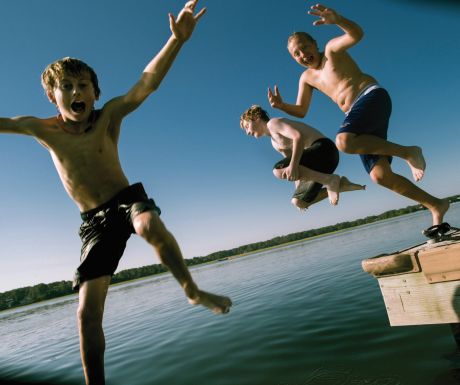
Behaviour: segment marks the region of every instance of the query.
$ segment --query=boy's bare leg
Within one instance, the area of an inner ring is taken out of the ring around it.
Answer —
[[[299,180],[312,181],[322,184],[326,188],[330,203],[333,205],[337,205],[339,199],[340,185],[340,176],[333,174],[327,174],[319,172],[303,166],[299,165],[298,169],[299,173]],[[285,179],[283,176],[283,169],[274,169],[273,172],[276,177],[280,179]]]
[[[450,205],[448,200],[440,199],[432,196],[423,190],[419,188],[407,179],[400,175],[393,173],[387,158],[380,158],[371,171],[370,176],[374,182],[387,188],[397,193],[413,200],[423,205],[432,213],[433,225],[442,224],[444,215],[447,211]]]
[[[105,385],[104,366],[104,362],[105,340],[102,325],[104,306],[110,280],[110,276],[104,276],[96,279],[83,282],[80,286],[79,295],[78,321],[80,340],[80,349],[82,362],[86,383],[88,385]]]
[[[136,233],[142,237],[155,248],[161,261],[170,271],[182,287],[188,299],[189,303],[196,305],[202,305],[208,308],[216,314],[224,313],[228,313],[232,304],[231,300],[227,297],[213,294],[200,290],[195,283],[184,261],[179,247],[174,237],[166,228],[156,212],[152,211],[148,211],[137,215],[134,219],[133,223]]]
[[[419,181],[423,176],[426,165],[421,148],[417,146],[404,146],[394,143],[373,135],[365,135],[367,134],[358,135],[351,133],[341,133],[336,136],[336,144],[339,150],[346,153],[355,154],[370,154],[388,156],[395,156],[406,160],[411,170],[415,181]]]
[[[319,192],[313,201],[309,202],[306,202],[300,199],[296,198],[291,198],[291,203],[302,211],[306,210],[310,206],[328,197],[327,189],[323,188]],[[340,176],[340,182],[339,189],[340,193],[350,191],[365,190],[366,185],[362,185],[354,183],[348,180],[345,176]]]

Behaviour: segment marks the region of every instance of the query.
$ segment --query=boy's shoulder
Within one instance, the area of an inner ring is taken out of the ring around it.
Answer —
[[[287,118],[279,117],[273,117],[269,120],[268,124],[278,124]]]
[[[286,120],[286,118],[280,117],[272,117],[267,123],[267,128],[270,130],[275,130],[282,126],[283,124]]]
[[[320,70],[313,70],[308,68],[303,71],[301,75],[300,74],[299,83],[305,88],[316,89],[315,85],[314,87],[314,82],[317,77],[318,77],[319,73]]]
[[[275,117],[270,119],[269,123],[275,125],[279,126],[282,125],[292,125],[294,122],[295,121],[287,117]]]
[[[296,125],[296,121],[290,119],[285,117],[277,117],[270,119],[270,120],[267,125],[268,130],[274,135],[284,135],[285,130],[298,130],[298,126]]]

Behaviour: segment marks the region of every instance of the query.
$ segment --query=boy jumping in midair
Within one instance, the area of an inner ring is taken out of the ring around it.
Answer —
[[[240,126],[245,130],[246,134],[258,138],[269,135],[273,147],[286,158],[276,163],[273,170],[274,175],[278,178],[296,182],[296,189],[291,202],[301,210],[307,209],[312,204],[318,202],[328,196],[331,204],[335,206],[338,202],[340,192],[359,190],[365,189],[365,186],[352,183],[346,178],[333,174],[339,162],[339,153],[334,143],[320,132],[312,127],[300,122],[284,118],[274,118],[270,119],[266,111],[255,104],[243,113],[240,119]]]
[[[421,149],[416,146],[404,146],[387,141],[388,124],[391,111],[391,100],[386,90],[380,86],[375,78],[362,72],[346,50],[358,43],[363,38],[363,31],[356,23],[340,15],[332,9],[318,4],[311,7],[309,14],[319,17],[313,25],[333,24],[338,26],[344,33],[330,40],[326,45],[323,52],[319,51],[316,41],[306,32],[296,32],[288,38],[288,50],[294,60],[302,66],[307,68],[300,77],[296,104],[288,104],[284,102],[277,87],[268,90],[268,98],[271,106],[297,117],[304,117],[308,110],[314,88],[321,91],[332,99],[346,115],[345,119],[337,133],[336,142],[338,149],[346,153],[360,154],[364,167],[374,182],[408,198],[418,202],[431,211],[433,225],[440,225],[449,206],[449,201],[434,197],[416,186],[406,178],[393,172],[390,165],[392,156],[400,157],[408,163],[415,181],[419,181],[423,176],[425,168],[425,161]]]
[[[123,118],[140,106],[145,99],[158,88],[184,43],[190,38],[197,22],[204,13],[204,9],[194,15],[197,0],[188,1],[176,19],[169,13],[171,35],[165,45],[146,67],[139,81],[124,95],[111,99],[99,110],[92,109],[100,93],[97,77],[91,67],[77,59],[65,58],[49,65],[42,74],[42,82],[49,100],[58,107],[59,115],[43,119],[27,116],[0,119],[0,133],[22,134],[32,136],[49,151],[65,189],[80,210],[83,223],[80,228],[80,236],[82,240],[81,262],[75,275],[74,288],[79,290],[78,320],[80,340],[80,348],[86,383],[90,385],[105,384],[104,367],[105,342],[102,324],[104,305],[111,277],[115,271],[131,233],[136,233],[146,240],[158,253],[161,261],[171,272],[183,289],[190,303],[203,305],[216,313],[227,313],[232,305],[229,298],[200,290],[193,280],[184,262],[178,245],[159,217],[160,211],[153,200],[148,198],[140,183],[130,185],[120,165],[117,146]]]

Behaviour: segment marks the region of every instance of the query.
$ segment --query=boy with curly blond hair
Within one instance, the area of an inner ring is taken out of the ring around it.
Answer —
[[[351,191],[365,189],[365,187],[351,182],[345,177],[333,174],[339,162],[339,153],[334,143],[320,132],[314,128],[301,122],[283,118],[274,118],[270,119],[268,113],[258,105],[253,105],[240,116],[240,126],[247,134],[256,138],[267,136],[271,138],[272,147],[286,157],[274,165],[273,172],[277,178],[295,182],[296,189],[292,198],[291,203],[301,210],[307,209],[310,205],[328,197],[331,204],[335,206],[338,202],[340,192]]]

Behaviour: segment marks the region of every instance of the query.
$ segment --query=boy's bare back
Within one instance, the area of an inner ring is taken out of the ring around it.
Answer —
[[[291,156],[292,151],[293,141],[291,138],[293,132],[296,131],[300,133],[302,138],[303,149],[310,147],[312,143],[321,138],[325,138],[323,134],[314,128],[301,122],[285,118],[272,118],[267,124],[268,131],[270,132],[271,142],[274,149],[286,156]]]

